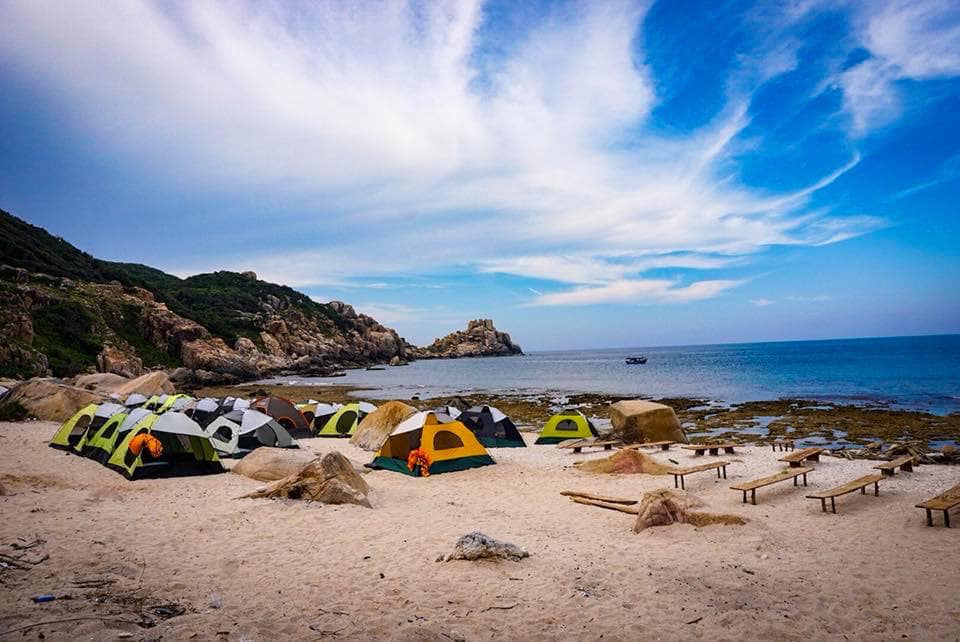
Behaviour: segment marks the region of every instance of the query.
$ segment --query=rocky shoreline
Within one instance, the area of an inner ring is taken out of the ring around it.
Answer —
[[[704,399],[682,398],[659,398],[650,400],[673,407],[691,442],[718,440],[767,444],[784,437],[800,440],[809,440],[827,447],[853,449],[862,447],[879,440],[887,443],[920,441],[926,443],[953,445],[960,443],[960,413],[943,416],[918,411],[894,410],[880,406],[859,406],[798,399],[784,399],[721,405]],[[521,429],[539,429],[548,418],[561,407],[579,407],[585,414],[598,418],[601,425],[605,424],[610,404],[634,397],[597,394],[558,395],[554,394],[535,394],[476,393],[459,397],[467,405],[494,405],[512,417]],[[344,385],[315,386],[309,385],[244,384],[237,386],[209,387],[196,390],[195,394],[205,396],[245,395],[250,396],[274,394],[293,399],[313,399],[324,402],[341,402],[351,397],[364,398],[364,392],[374,389]],[[450,397],[423,398],[415,396],[401,401],[426,408],[445,403]]]

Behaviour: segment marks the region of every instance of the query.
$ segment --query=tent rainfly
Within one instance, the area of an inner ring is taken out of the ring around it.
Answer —
[[[130,393],[127,397],[124,403],[127,407],[138,407],[144,405],[147,401],[147,397],[139,393]]]
[[[378,469],[391,470],[413,476],[422,476],[424,466],[430,475],[489,465],[495,462],[472,432],[461,422],[440,417],[436,413],[428,411],[415,414],[397,426],[384,443],[368,467]]]
[[[525,447],[526,445],[520,433],[509,417],[495,407],[489,406],[474,406],[461,413],[457,419],[471,429],[485,447]]]
[[[368,414],[376,410],[376,406],[367,402],[352,402],[344,405],[338,409],[329,417],[316,434],[320,437],[349,437],[354,433],[359,423]]]
[[[219,473],[224,470],[206,432],[194,421],[182,413],[169,412],[156,417],[148,427],[143,420],[136,428],[129,431],[112,454],[106,465],[132,479],[145,477],[174,476]],[[144,434],[157,440],[161,448],[156,452],[140,438]]]
[[[594,437],[598,437],[598,433],[592,422],[577,409],[569,409],[554,415],[548,420],[539,434],[535,444],[555,444],[570,439],[582,439]]]

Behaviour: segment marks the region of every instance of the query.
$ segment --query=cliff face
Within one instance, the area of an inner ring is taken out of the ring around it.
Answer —
[[[442,338],[436,339],[431,345],[417,350],[414,356],[421,359],[436,358],[449,358],[518,355],[523,354],[521,347],[513,342],[509,334],[496,330],[492,320],[488,319],[469,320],[466,330],[453,332]]]
[[[342,302],[319,303],[290,288],[259,280],[255,273],[214,272],[182,279],[148,266],[102,261],[78,250],[67,242],[0,210],[0,377],[69,376],[93,370],[135,377],[152,368],[171,370],[171,378],[180,383],[223,383],[280,374],[325,375],[339,369],[387,362],[402,363],[412,358],[443,358],[521,353],[507,334],[496,331],[490,320],[472,321],[465,332],[454,333],[425,349],[415,348],[391,329]]]

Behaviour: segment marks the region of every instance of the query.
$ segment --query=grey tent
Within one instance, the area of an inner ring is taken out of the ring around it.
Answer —
[[[147,397],[139,393],[130,393],[127,397],[124,403],[127,407],[134,407],[143,405],[147,401]]]
[[[245,410],[239,425],[225,416],[217,417],[207,428],[212,444],[223,456],[240,457],[261,446],[284,448],[300,448],[297,443],[279,423],[267,415],[255,410]]]

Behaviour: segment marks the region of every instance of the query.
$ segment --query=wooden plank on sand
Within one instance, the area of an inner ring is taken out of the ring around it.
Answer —
[[[630,505],[638,503],[638,500],[632,499],[626,499],[611,497],[576,491],[561,491],[561,495],[572,497],[582,497],[588,499],[605,502]]]
[[[571,500],[577,503],[609,509],[631,514],[639,514],[640,510],[638,506],[626,506],[622,504],[612,503],[588,499],[583,497],[573,496],[568,496]]]

